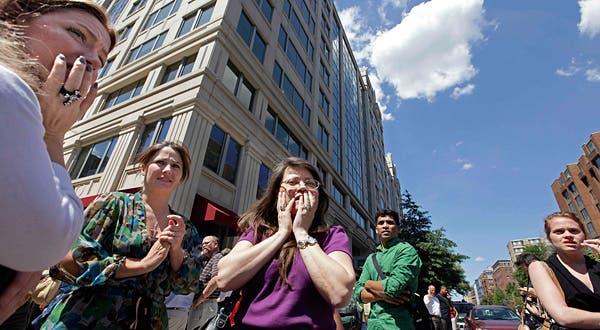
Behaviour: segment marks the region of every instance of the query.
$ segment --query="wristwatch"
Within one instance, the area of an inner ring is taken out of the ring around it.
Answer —
[[[311,236],[307,236],[305,239],[297,240],[297,245],[299,249],[303,249],[310,245],[310,246],[315,245],[318,243],[316,239],[315,238]]]

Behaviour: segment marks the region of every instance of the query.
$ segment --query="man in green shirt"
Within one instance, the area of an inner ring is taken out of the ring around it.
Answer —
[[[360,277],[354,287],[354,294],[356,299],[365,303],[371,302],[371,310],[368,321],[368,330],[383,329],[414,329],[413,319],[409,312],[403,305],[407,298],[402,298],[402,291],[416,292],[421,262],[416,250],[409,244],[399,240],[398,235],[400,228],[400,220],[397,212],[387,209],[382,209],[376,216],[377,222],[375,230],[380,239],[381,244],[377,247],[376,258],[385,276],[383,280],[379,275],[370,257],[366,260]]]

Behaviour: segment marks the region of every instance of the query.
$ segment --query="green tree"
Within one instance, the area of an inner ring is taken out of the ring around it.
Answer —
[[[470,288],[468,283],[465,279],[464,270],[460,263],[469,257],[454,252],[453,249],[458,245],[446,237],[444,228],[431,230],[431,221],[427,211],[422,210],[420,206],[413,200],[409,192],[405,191],[402,196],[402,207],[404,215],[401,224],[401,231],[399,235],[400,239],[413,245],[421,258],[422,264],[419,280],[418,292],[423,293],[427,291],[428,285],[432,284],[439,288],[440,285],[444,285],[450,290],[454,290],[462,294],[466,294]]]

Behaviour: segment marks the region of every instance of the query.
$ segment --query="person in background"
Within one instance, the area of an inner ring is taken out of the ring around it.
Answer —
[[[218,309],[217,300],[220,294],[216,282],[216,278],[218,271],[218,263],[223,256],[219,251],[219,239],[215,236],[206,236],[202,242],[202,257],[205,262],[200,277],[200,281],[199,292],[201,292],[194,301],[189,315],[188,326],[189,330],[201,328],[213,317],[217,315]]]
[[[38,283],[42,270],[59,261],[72,245],[83,225],[83,208],[80,200],[74,191],[63,159],[63,142],[66,132],[88,110],[96,95],[95,83],[98,72],[116,41],[116,34],[101,7],[94,2],[79,0],[0,0],[0,158],[2,165],[0,172],[2,187],[0,233],[0,325],[24,302],[22,298]]]
[[[583,222],[574,214],[570,212],[557,212],[549,215],[544,219],[544,227],[547,239],[554,246],[556,253],[550,256],[545,262],[555,275],[560,287],[556,285],[542,261],[533,261],[528,267],[530,278],[541,304],[557,323],[566,328],[589,329],[598,329],[600,325],[600,263],[583,254],[585,248],[589,248],[596,256],[600,256],[600,239],[587,239]]]
[[[354,287],[354,294],[357,301],[371,304],[371,308],[368,323],[368,329],[414,329],[413,317],[405,306],[406,298],[402,296],[409,292],[416,292],[421,265],[421,261],[414,247],[407,243],[401,242],[398,236],[400,229],[400,220],[399,215],[395,210],[383,209],[376,214],[376,231],[381,243],[378,247],[375,255],[383,273],[388,274],[385,280],[381,278],[371,258],[367,258],[359,279]]]
[[[190,157],[187,148],[179,143],[165,141],[153,145],[140,154],[137,159],[143,178],[142,191],[134,194],[114,192],[99,196],[85,211],[86,224],[70,253],[57,265],[52,267],[50,273],[54,277],[74,284],[73,290],[64,296],[54,306],[42,328],[65,328],[69,329],[97,327],[109,329],[167,329],[168,321],[164,299],[172,291],[182,295],[196,290],[200,273],[200,237],[194,226],[181,215],[172,210],[168,204],[172,194],[189,175],[190,167]]]
[[[230,253],[221,259],[218,266],[217,285],[222,290],[233,290],[242,288],[241,304],[235,318],[235,329],[269,328],[274,329],[332,329],[334,325],[334,307],[343,307],[349,302],[355,277],[352,261],[349,239],[342,226],[330,226],[325,223],[325,217],[328,207],[328,196],[319,179],[318,170],[304,159],[292,157],[284,159],[274,169],[264,196],[237,221],[242,234]]]
[[[176,294],[175,292],[171,292],[165,300],[165,305],[167,310],[169,330],[185,330],[188,324],[189,314],[194,298],[194,294],[193,292],[186,294]],[[202,260],[202,252],[201,255],[197,257]]]
[[[434,285],[428,285],[428,293],[422,298],[431,316],[433,325],[435,330],[439,330],[443,328],[441,328],[441,321],[440,304],[438,299],[436,296],[436,289]]]
[[[436,296],[438,299],[440,304],[441,324],[441,328],[444,330],[451,330],[452,328],[451,320],[450,315],[450,311],[451,301],[449,297],[448,291],[445,285],[440,286],[440,292]]]

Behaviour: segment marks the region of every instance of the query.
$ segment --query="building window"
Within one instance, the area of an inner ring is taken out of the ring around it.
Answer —
[[[567,170],[569,169],[565,170],[565,176],[567,180],[571,178],[571,176],[569,170]]]
[[[330,79],[330,75],[327,70],[324,63],[321,60],[320,65],[320,75],[323,80],[325,83],[325,85],[329,86]]]
[[[310,126],[310,117],[311,111],[307,104],[304,101],[302,97],[298,91],[293,85],[285,73],[283,73],[280,65],[275,61],[273,72],[273,78],[286,97],[292,105],[296,111],[302,118],[307,125]]]
[[[587,222],[586,225],[591,237],[595,237],[596,236],[596,232],[594,227],[592,223],[591,222]]]
[[[177,12],[181,4],[181,0],[176,0],[171,2],[159,9],[150,14],[147,21],[142,30],[142,32],[157,24],[158,24],[164,20],[169,16]]]
[[[586,145],[588,149],[588,150],[590,153],[593,152],[596,148],[595,149],[595,144],[590,140]]]
[[[358,212],[354,206],[355,205],[351,205],[351,216],[356,223],[362,228],[366,230],[366,222],[365,220],[359,212]]]
[[[283,27],[280,27],[280,33],[278,39],[280,45],[297,73],[309,91],[312,87],[312,76],[309,71],[304,61],[301,57],[296,48],[293,44],[287,33]]]
[[[343,194],[336,184],[334,183],[332,186],[331,191],[333,199],[343,208],[344,206],[344,196]]]
[[[299,141],[289,130],[283,122],[277,116],[273,111],[273,110],[269,108],[266,117],[265,122],[265,126],[277,139],[291,154],[293,156],[302,158],[307,159],[307,150]]]
[[[323,186],[326,187],[327,179],[327,173],[320,164],[317,164],[317,169],[319,173],[320,179],[320,180]]]
[[[164,141],[169,130],[172,120],[171,116],[168,118],[160,120],[147,125],[145,127],[140,140],[141,141],[136,154],[139,154],[144,151],[153,144]]]
[[[262,12],[265,16],[268,22],[269,21],[270,22],[272,17],[273,7],[269,1],[267,0],[256,0],[257,5],[258,5]]]
[[[263,196],[266,191],[268,185],[268,181],[270,176],[270,170],[265,164],[261,163],[259,171],[259,176],[258,180],[256,198],[259,199]]]
[[[329,135],[321,123],[319,121],[318,128],[318,138],[321,144],[326,151],[328,151],[328,150]]]
[[[128,14],[129,15],[130,15],[136,11],[145,7],[147,0],[137,0],[139,1],[135,1],[131,9]]]
[[[237,97],[246,109],[252,111],[252,105],[253,97],[255,92],[255,88],[247,81],[245,79],[244,75],[229,61],[226,67],[223,78],[223,83],[226,87],[229,90]]]
[[[575,187],[574,183],[570,183],[568,187],[571,192],[575,195],[579,194],[578,193],[576,186]]]
[[[238,33],[249,47],[257,58],[262,64],[264,57],[266,48],[266,44],[264,40],[258,33],[256,26],[252,24],[250,20],[243,10],[238,21],[237,31]]]
[[[600,156],[596,157],[592,160],[592,162],[595,166],[596,168],[600,169]]]
[[[319,90],[319,104],[322,110],[329,116],[329,110],[330,104],[322,90]]]
[[[163,43],[166,36],[166,32],[164,32],[159,35],[151,39],[136,47],[131,50],[125,63],[130,63],[140,58],[161,47]]]
[[[296,34],[302,45],[307,53],[308,57],[312,59],[314,51],[312,43],[310,41],[308,34],[302,25],[300,20],[295,12],[292,8],[289,0],[284,0],[284,14],[289,20]],[[313,34],[314,32],[314,25],[313,27]]]
[[[141,93],[145,79],[145,78],[137,81],[116,91],[111,93],[107,98],[102,109],[104,110],[123,102],[137,96]]]
[[[322,37],[321,40],[321,47],[322,53],[325,59],[328,60],[329,60],[330,56],[330,51],[329,46],[325,38]]]
[[[572,202],[568,202],[568,205],[571,211],[571,212],[576,213],[577,213],[577,211],[575,207]]]
[[[199,10],[190,15],[184,17],[183,21],[179,30],[176,37],[178,38],[199,27],[209,22],[214,8],[214,4],[213,6],[207,7]]]
[[[563,176],[559,176],[559,183],[562,188],[564,185],[564,181],[562,177]]]
[[[235,183],[238,161],[241,149],[241,145],[238,143],[220,128],[218,126],[214,125],[212,129],[205,156],[204,162],[204,166],[208,168],[230,182]]]
[[[128,25],[118,32],[118,41],[116,42],[119,42],[128,38],[129,34],[131,31],[133,24],[133,23]]]
[[[114,58],[110,59],[108,59],[103,66],[99,69],[98,74],[98,79],[105,77],[108,73],[114,61]]]
[[[72,179],[76,179],[92,175],[98,174],[103,172],[110,158],[118,138],[117,136],[109,139],[84,147],[79,154],[72,169],[71,169],[70,174]]]
[[[576,202],[579,208],[583,208],[584,206],[581,198],[579,195],[575,197]]]
[[[187,74],[191,72],[193,66],[196,59],[196,54],[185,57],[179,61],[168,66],[167,67],[160,83],[163,84],[170,81]]]
[[[124,9],[127,4],[128,0],[116,0],[110,8],[109,8],[108,12],[109,20],[113,25],[122,13]]]

